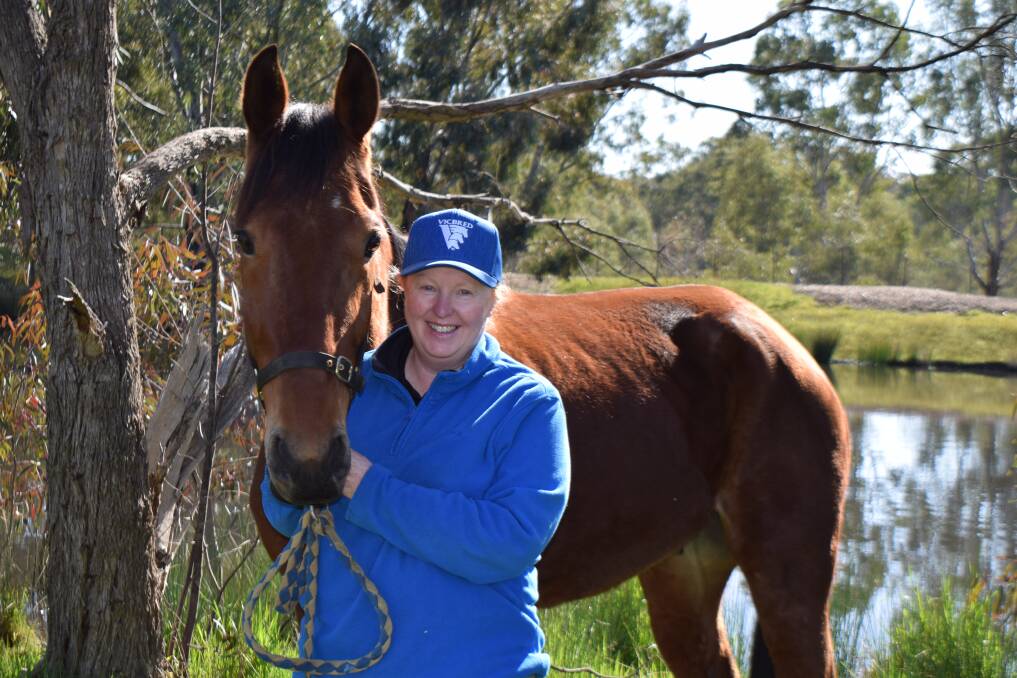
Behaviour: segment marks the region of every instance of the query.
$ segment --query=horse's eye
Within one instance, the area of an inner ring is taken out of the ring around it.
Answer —
[[[365,259],[370,259],[381,243],[381,237],[377,231],[371,233],[365,247],[364,255]]]
[[[240,249],[241,253],[247,256],[253,256],[255,253],[254,243],[249,234],[246,230],[238,230],[234,232],[234,239]]]

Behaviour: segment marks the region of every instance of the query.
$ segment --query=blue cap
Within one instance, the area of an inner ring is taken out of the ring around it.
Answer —
[[[454,267],[464,271],[489,287],[496,287],[502,278],[502,256],[498,230],[492,222],[461,209],[449,209],[418,217],[411,226],[401,271],[401,275],[409,275],[424,269],[440,266]]]

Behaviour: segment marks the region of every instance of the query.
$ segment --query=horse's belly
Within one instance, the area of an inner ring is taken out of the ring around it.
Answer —
[[[635,575],[676,550],[702,529],[713,509],[713,498],[702,466],[703,448],[692,454],[693,443],[681,417],[676,417],[675,403],[664,399],[635,403],[619,403],[613,408],[583,409],[566,399],[572,462],[572,486],[568,507],[556,534],[539,563],[541,605],[549,606],[602,592]]]

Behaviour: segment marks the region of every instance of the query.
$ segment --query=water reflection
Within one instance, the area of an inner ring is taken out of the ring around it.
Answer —
[[[955,590],[966,590],[975,576],[998,577],[1008,560],[1017,557],[1017,482],[1011,468],[1017,453],[1017,423],[1002,413],[1010,410],[1016,381],[976,376],[892,371],[876,374],[841,369],[834,375],[848,408],[854,443],[851,481],[847,498],[833,611],[842,644],[849,645],[855,635],[855,647],[838,650],[866,653],[886,643],[888,624],[915,589],[934,594],[939,592],[945,578],[953,581]],[[731,581],[724,603],[735,609],[745,609],[746,586],[740,577]],[[943,411],[921,411],[922,402],[937,402]],[[899,408],[890,407],[896,396]]]

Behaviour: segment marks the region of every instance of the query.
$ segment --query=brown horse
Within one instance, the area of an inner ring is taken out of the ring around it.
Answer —
[[[835,676],[834,656],[828,616],[850,456],[850,431],[838,397],[822,370],[790,334],[753,304],[723,289],[701,285],[553,296],[509,292],[496,309],[490,329],[506,352],[547,376],[558,387],[566,406],[573,465],[573,487],[565,518],[539,564],[540,604],[549,606],[602,592],[634,576],[640,577],[658,647],[671,670],[681,676],[737,676],[718,606],[732,568],[741,566],[759,616],[752,670],[788,677]],[[379,83],[370,60],[351,46],[331,106],[288,105],[288,88],[274,46],[261,51],[248,67],[242,102],[248,129],[246,176],[236,214],[244,329],[251,355],[263,372],[270,362],[294,352],[324,352],[357,361],[363,349],[379,344],[397,318],[388,276],[401,255],[402,238],[387,225],[372,179],[369,134],[379,112]],[[309,362],[282,372],[264,386],[265,442],[251,490],[251,504],[262,539],[273,557],[286,541],[268,523],[262,511],[259,485],[267,462],[280,495],[296,504],[337,498],[349,461],[344,418],[354,390]]]

